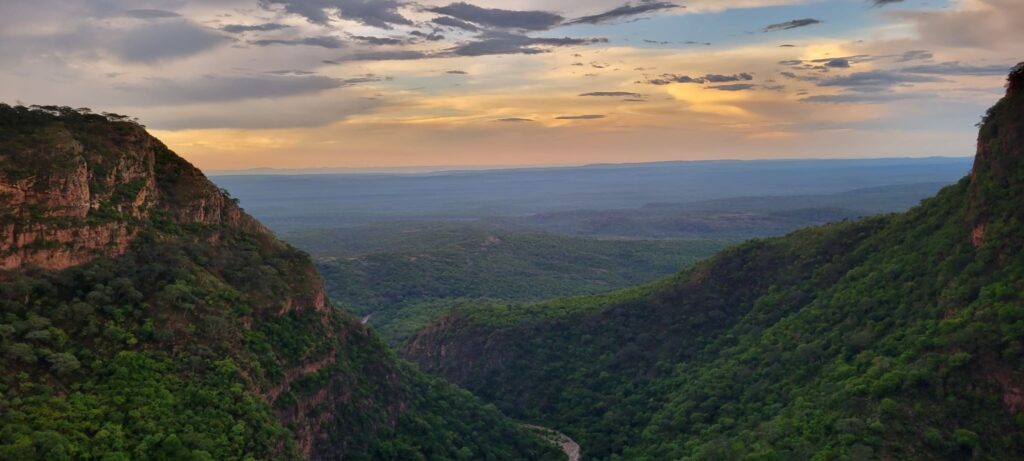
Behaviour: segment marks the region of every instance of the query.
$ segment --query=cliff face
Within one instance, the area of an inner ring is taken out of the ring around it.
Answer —
[[[1006,96],[989,110],[980,125],[976,158],[971,174],[970,197],[968,215],[972,244],[977,247],[982,246],[990,235],[989,222],[1009,219],[1018,222],[1024,221],[1024,210],[1007,205],[1016,205],[1018,199],[1024,196],[1024,62],[1012,69],[1007,81]],[[998,234],[997,240],[1003,236]]]
[[[255,230],[262,228],[193,167],[170,153],[163,144],[148,135],[142,127],[126,122],[111,123],[106,117],[57,108],[31,110],[0,106],[0,244],[0,269],[13,269],[31,266],[54,270],[81,264],[99,256],[116,256],[124,253],[138,233],[139,227],[157,211],[177,224],[227,225]],[[157,172],[170,166],[177,170],[174,176]]]

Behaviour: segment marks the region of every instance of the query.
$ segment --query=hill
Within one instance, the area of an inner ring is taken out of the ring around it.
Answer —
[[[284,239],[317,256],[316,263],[325,280],[328,297],[349,312],[364,318],[392,344],[399,344],[435,317],[455,307],[482,300],[521,302],[564,296],[601,293],[643,283],[669,275],[721,249],[725,242],[706,240],[630,240],[569,237],[526,229],[487,226],[481,223],[443,223],[385,223],[349,228],[304,230],[283,233]]]
[[[586,459],[621,460],[707,459],[779,460],[788,459],[1018,459],[1024,450],[1024,377],[1020,366],[1024,353],[1024,69],[1022,63],[1010,74],[1007,95],[990,110],[980,126],[977,155],[971,175],[906,213],[800,230],[784,237],[751,241],[728,250],[670,279],[608,295],[558,300],[523,306],[467,308],[453,312],[410,341],[402,352],[425,369],[458,383],[516,416],[562,431],[580,443]]]
[[[278,240],[197,170],[125,117],[62,107],[0,107],[0,397],[0,459],[205,460],[304,459],[561,459],[562,454],[535,431],[524,428],[462,390],[419,373],[398,359],[374,333],[326,302],[322,282],[308,256]]]

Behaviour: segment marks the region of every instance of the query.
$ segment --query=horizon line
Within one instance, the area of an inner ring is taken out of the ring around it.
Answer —
[[[317,167],[295,168],[256,167],[244,169],[203,169],[204,173],[211,176],[312,175],[348,174],[357,175],[413,175],[469,172],[566,169],[575,168],[610,167],[695,163],[789,162],[798,161],[873,161],[890,160],[973,159],[975,156],[953,156],[934,155],[930,156],[848,157],[803,157],[755,159],[725,158],[721,159],[669,160],[642,162],[608,162],[569,164],[483,165],[432,165],[381,167]]]

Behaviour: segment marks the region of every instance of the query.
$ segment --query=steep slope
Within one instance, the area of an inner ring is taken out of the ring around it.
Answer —
[[[120,116],[63,108],[29,108],[0,105],[0,257],[0,414],[0,459],[454,459],[560,459],[556,448],[466,393],[399,362],[383,343],[356,320],[339,312],[326,302],[321,281],[309,257],[279,241],[199,172],[136,125]]]
[[[1019,459],[1024,447],[1024,375],[1022,369],[1024,330],[1024,186],[1024,63],[1010,75],[1007,95],[988,114],[980,129],[978,154],[972,175],[907,213],[802,230],[781,238],[754,241],[735,247],[668,280],[606,296],[563,300],[522,307],[464,309],[442,319],[409,343],[403,352],[423,368],[462,385],[514,415],[564,432],[581,444],[585,459]]]

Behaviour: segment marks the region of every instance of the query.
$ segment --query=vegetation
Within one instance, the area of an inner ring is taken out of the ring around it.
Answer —
[[[672,273],[714,253],[725,244],[719,241],[603,240],[562,236],[534,231],[488,227],[478,224],[432,223],[393,223],[328,230],[310,230],[287,233],[284,238],[318,256],[317,265],[324,277],[329,296],[349,312],[365,318],[392,344],[398,344],[438,316],[458,306],[470,303],[493,304],[492,300],[523,302],[548,298],[605,292],[650,281]]]
[[[1020,82],[984,121],[975,173],[907,213],[802,230],[781,238],[751,241],[728,250],[675,277],[617,294],[500,309],[469,307],[453,313],[409,342],[403,353],[428,370],[447,377],[515,416],[560,430],[580,442],[587,459],[613,460],[958,459],[1017,459],[1024,450],[1024,377],[1021,373],[1024,331],[1024,186],[1024,103]]]
[[[0,460],[166,460],[349,459],[360,460],[561,459],[557,448],[460,389],[422,374],[397,359],[384,343],[356,320],[319,301],[322,286],[309,256],[284,244],[252,222],[198,172],[131,123],[74,111],[3,107],[0,130],[18,130],[17,139],[49,139],[44,133],[57,129],[82,146],[58,155],[85,167],[90,179],[111,177],[103,168],[116,163],[119,171],[134,171],[157,185],[153,208],[130,218],[137,232],[126,252],[57,271],[20,267],[0,274]],[[34,153],[32,142],[12,151],[14,143],[0,151],[0,179],[11,181]],[[125,192],[101,196],[130,202],[141,189],[135,182],[117,185]],[[29,178],[66,173],[41,163],[23,173]],[[101,135],[123,131],[132,134],[113,144]],[[144,159],[151,152],[155,171],[147,173]],[[25,227],[40,224],[33,218],[19,218]],[[122,214],[110,214],[113,223],[130,219]],[[69,220],[63,225],[86,226],[90,222]],[[38,180],[37,188],[55,183]]]

